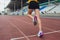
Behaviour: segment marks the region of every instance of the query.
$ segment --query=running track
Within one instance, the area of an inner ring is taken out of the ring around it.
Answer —
[[[59,18],[57,19],[53,18],[55,19],[51,18],[43,18],[41,17],[42,24],[42,28],[44,33],[44,36],[42,38],[38,38],[36,35],[38,32],[38,25],[34,26],[31,19],[29,17],[25,16],[0,16],[0,40],[60,40],[60,19]]]

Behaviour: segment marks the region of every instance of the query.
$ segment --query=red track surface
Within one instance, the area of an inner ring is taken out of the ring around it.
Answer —
[[[29,17],[25,16],[0,16],[0,40],[9,40],[14,38],[18,38],[21,37],[19,38],[23,37],[25,38],[19,39],[16,40],[29,40],[27,39],[32,40],[60,40],[60,32],[52,33],[53,34],[48,34],[44,35],[44,37],[43,38],[39,38],[36,36],[31,37],[27,37],[27,36],[36,35],[38,32],[38,25],[34,26],[31,19]],[[43,32],[45,33],[49,32],[56,31],[60,30],[60,19],[56,19],[48,18],[41,18],[42,22],[42,23]],[[25,36],[24,37],[24,35],[25,35]]]

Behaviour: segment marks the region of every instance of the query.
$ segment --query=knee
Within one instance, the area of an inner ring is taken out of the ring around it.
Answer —
[[[39,17],[40,16],[37,12],[35,15],[35,16]]]

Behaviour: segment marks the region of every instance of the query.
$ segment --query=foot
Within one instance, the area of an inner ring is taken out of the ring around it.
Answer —
[[[43,32],[41,31],[39,32],[38,32],[37,36],[41,38],[42,36],[43,38]]]
[[[37,18],[38,17],[34,16],[33,21],[34,25],[38,24],[37,23]]]

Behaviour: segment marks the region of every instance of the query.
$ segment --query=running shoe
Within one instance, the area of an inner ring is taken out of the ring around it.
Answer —
[[[43,32],[41,31],[39,32],[38,32],[37,36],[41,38],[42,36],[43,38]]]
[[[34,25],[37,25],[37,16],[34,16],[33,21]]]

